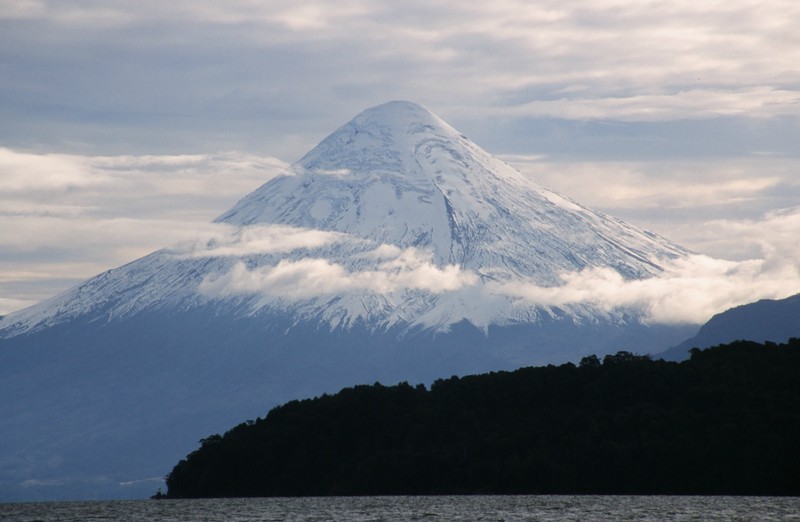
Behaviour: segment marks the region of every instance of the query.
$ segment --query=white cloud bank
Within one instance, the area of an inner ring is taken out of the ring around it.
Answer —
[[[342,265],[321,258],[307,258],[296,260],[281,260],[276,265],[248,269],[243,262],[237,262],[232,269],[220,276],[206,278],[199,287],[200,292],[212,297],[228,297],[238,295],[262,295],[292,300],[299,300],[355,291],[365,290],[377,294],[387,294],[409,290],[422,290],[434,293],[452,292],[474,284],[478,281],[477,276],[454,265],[437,267],[430,261],[430,257],[413,248],[403,250],[389,245],[383,245],[374,251],[375,256],[382,259],[373,270],[350,271]]]
[[[231,152],[213,154],[154,156],[88,156],[64,154],[35,154],[0,147],[0,315],[34,304],[103,271],[126,263],[160,248],[196,237],[225,237],[231,231],[209,222],[241,197],[281,171],[286,165],[276,159]]]
[[[704,224],[709,235],[718,235],[726,241],[748,244],[748,249],[758,252],[758,257],[736,261],[719,259],[704,255],[694,255],[665,267],[664,274],[644,280],[625,280],[616,272],[610,269],[594,269],[562,275],[563,285],[555,287],[541,287],[521,281],[491,287],[492,292],[511,297],[532,305],[567,307],[587,302],[606,310],[621,308],[641,312],[648,321],[654,323],[704,323],[714,315],[732,307],[764,299],[781,299],[800,292],[800,206],[767,213],[762,219],[714,220]]]
[[[782,298],[800,292],[800,245],[796,239],[800,226],[800,207],[769,214],[759,221],[727,223],[728,232],[757,242],[763,255],[760,259],[734,261],[696,255],[674,261],[660,275],[642,280],[627,280],[610,268],[597,268],[563,274],[561,286],[542,287],[525,280],[482,283],[476,274],[454,265],[440,267],[433,264],[430,255],[412,248],[404,250],[392,245],[383,245],[364,251],[365,241],[344,234],[279,226],[260,226],[233,233],[224,241],[215,240],[191,251],[191,257],[279,254],[268,266],[250,266],[240,260],[223,273],[207,277],[199,287],[200,292],[212,298],[226,298],[234,296],[262,296],[268,300],[300,301],[362,291],[386,295],[412,290],[419,290],[437,294],[464,292],[465,301],[488,299],[496,303],[496,297],[506,297],[522,307],[554,307],[569,309],[589,305],[606,312],[625,310],[642,316],[647,322],[662,324],[701,324],[715,314],[735,306],[766,298]],[[297,250],[321,247],[341,242],[340,261],[320,258],[312,251],[297,255]]]
[[[555,307],[566,309],[589,305],[606,312],[623,310],[642,315],[645,321],[655,324],[702,324],[715,314],[732,307],[767,298],[784,298],[800,291],[800,264],[795,259],[780,261],[776,258],[734,262],[697,255],[676,262],[660,276],[642,280],[625,280],[611,268],[594,269],[564,274],[562,286],[543,287],[521,280],[504,283],[480,283],[477,276],[455,265],[437,267],[413,251],[404,251],[401,256],[383,263],[371,270],[349,271],[343,265],[319,258],[285,259],[272,266],[249,268],[241,261],[224,274],[207,278],[200,286],[201,293],[213,298],[227,298],[233,296],[256,296],[293,301],[327,297],[337,294],[364,290],[376,294],[390,294],[407,290],[421,290],[436,294],[465,291],[472,298],[505,296],[522,306]]]
[[[713,315],[732,307],[766,298],[782,298],[800,292],[800,265],[791,263],[775,264],[762,260],[739,262],[724,261],[703,256],[692,256],[668,267],[662,275],[642,280],[625,280],[616,272],[610,269],[592,269],[563,275],[563,286],[541,287],[521,281],[499,285],[492,289],[496,293],[513,297],[532,305],[568,308],[575,305],[588,304],[596,306],[605,311],[623,309],[642,313],[647,323],[676,324],[680,323],[699,324],[706,322]]]
[[[238,257],[262,254],[288,253],[300,249],[313,249],[347,240],[353,242],[354,238],[345,234],[335,232],[309,229],[280,225],[252,225],[241,229],[222,224],[214,225],[215,229],[213,234],[204,236],[202,240],[196,240],[177,247],[178,255],[193,258],[218,257]]]

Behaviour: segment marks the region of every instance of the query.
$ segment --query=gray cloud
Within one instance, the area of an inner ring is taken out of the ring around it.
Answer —
[[[176,249],[176,255],[192,258],[219,257],[238,257],[262,254],[284,254],[300,249],[313,249],[345,241],[354,242],[355,239],[345,234],[327,231],[299,228],[282,225],[254,225],[238,229],[227,225],[216,225],[218,234],[204,235],[198,240],[188,241]]]
[[[658,6],[636,2],[481,2],[296,2],[289,5],[273,2],[142,2],[137,3],[74,1],[13,3],[0,13],[0,62],[3,68],[0,92],[8,102],[0,137],[16,148],[57,146],[59,150],[113,153],[174,152],[240,149],[294,160],[327,132],[364,107],[393,98],[410,98],[427,104],[467,133],[481,133],[483,119],[496,120],[490,135],[515,133],[514,122],[543,119],[645,121],[702,120],[722,115],[763,119],[790,115],[797,131],[800,39],[789,22],[797,17],[797,7],[789,0],[772,1],[769,10],[745,1],[720,4],[678,1]],[[755,139],[753,131],[739,129],[742,140]]]
[[[800,159],[757,155],[733,158],[678,159],[657,162],[639,161],[569,161],[539,156],[518,156],[503,156],[507,162],[551,188],[569,196],[585,205],[603,211],[669,238],[699,253],[722,259],[739,260],[763,257],[756,235],[743,237],[741,232],[722,226],[728,224],[748,223],[748,228],[769,220],[774,209],[795,207],[800,200]],[[765,226],[758,233],[770,238],[770,228]]]
[[[0,314],[31,304],[105,270],[125,263],[160,248],[196,237],[220,233],[210,221],[241,197],[282,170],[285,164],[277,160],[236,153],[174,156],[83,156],[59,154],[32,154],[0,148],[0,300]]]

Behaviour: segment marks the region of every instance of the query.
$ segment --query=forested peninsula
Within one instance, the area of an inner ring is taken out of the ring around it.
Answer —
[[[695,494],[800,495],[800,338],[783,344],[739,342],[703,350],[693,349],[689,360],[677,364],[622,352],[599,359],[593,356],[568,364],[437,380],[432,385],[358,386],[313,399],[289,402],[270,411],[266,418],[245,422],[223,434],[202,439],[200,447],[178,463],[167,477],[168,498],[209,497],[415,494]]]

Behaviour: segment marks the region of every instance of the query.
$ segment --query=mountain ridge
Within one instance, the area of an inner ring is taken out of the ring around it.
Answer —
[[[704,348],[740,340],[747,340],[757,342],[785,342],[793,337],[800,338],[800,293],[783,299],[765,299],[732,308],[713,316],[706,324],[702,325],[696,335],[669,349],[658,355],[668,360],[682,360],[688,358],[691,348]]]

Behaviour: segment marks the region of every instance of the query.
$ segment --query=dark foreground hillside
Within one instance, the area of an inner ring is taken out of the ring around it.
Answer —
[[[215,435],[203,440],[200,448],[178,463],[167,478],[168,497],[511,493],[708,494],[800,495],[800,340],[794,338],[784,345],[739,342],[702,351],[693,350],[690,360],[679,363],[652,360],[625,352],[603,358],[584,358],[578,366],[566,364],[436,381],[429,389],[402,384],[388,387],[378,384],[345,389],[335,395],[288,403],[270,411],[266,418],[243,423],[221,436]]]

